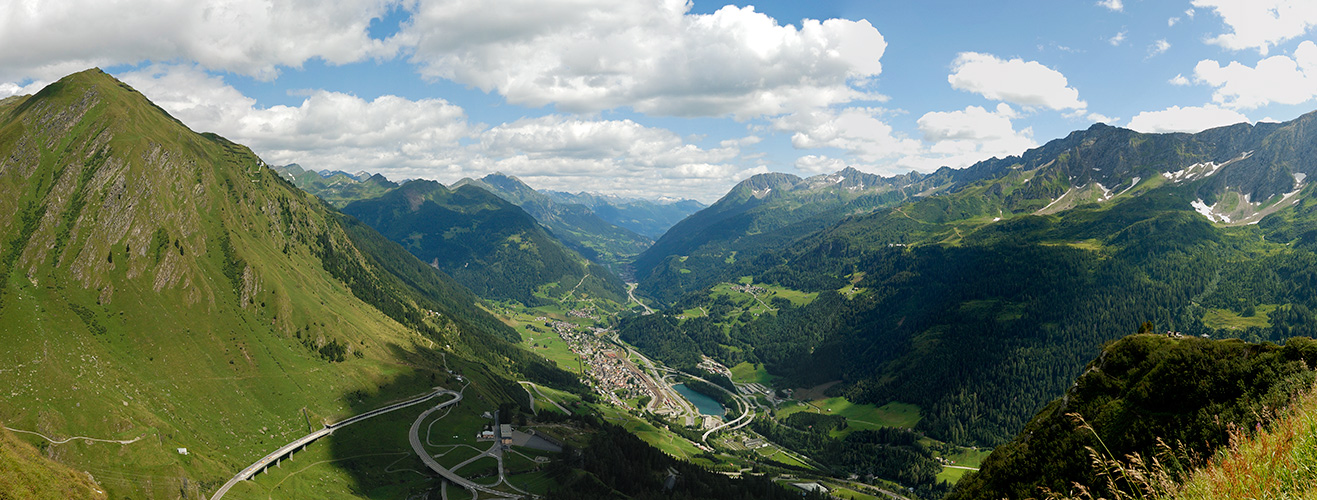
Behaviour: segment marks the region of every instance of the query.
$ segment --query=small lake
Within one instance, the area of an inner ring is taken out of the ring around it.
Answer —
[[[711,415],[720,417],[724,415],[724,407],[712,398],[687,387],[683,384],[677,384],[672,387],[684,397],[690,401],[702,415]]]

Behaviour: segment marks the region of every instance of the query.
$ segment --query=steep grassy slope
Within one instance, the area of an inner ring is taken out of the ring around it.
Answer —
[[[608,266],[616,272],[620,270],[622,265],[646,248],[651,242],[648,238],[603,220],[583,205],[557,202],[552,198],[531,188],[515,177],[494,173],[477,180],[464,179],[454,184],[454,189],[469,183],[491,192],[523,209],[551,231],[562,242],[591,260]]]
[[[451,191],[435,181],[412,181],[378,198],[355,201],[344,208],[344,212],[355,217],[401,245],[418,258],[447,273],[482,297],[516,301],[533,306],[545,301],[534,294],[541,292],[557,297],[570,291],[618,302],[626,300],[623,285],[610,273],[564,247],[520,208],[478,187],[465,185]]]
[[[1238,433],[1227,448],[1220,450],[1212,463],[1195,471],[1168,497],[1185,500],[1225,500],[1243,498],[1280,498],[1303,499],[1317,498],[1317,393],[1310,390],[1287,410],[1282,412],[1276,423],[1251,438]]]
[[[1134,335],[1112,343],[1094,360],[1063,398],[1053,401],[1030,421],[1018,437],[993,451],[977,473],[968,474],[957,486],[950,499],[986,499],[1043,497],[1041,488],[1060,493],[1070,492],[1074,483],[1088,486],[1094,495],[1112,496],[1093,467],[1088,447],[1104,457],[1122,459],[1134,452],[1148,459],[1161,456],[1161,464],[1175,474],[1190,466],[1188,457],[1207,457],[1229,442],[1231,430],[1266,425],[1271,418],[1312,385],[1317,359],[1317,343],[1308,338],[1295,338],[1282,347],[1271,344],[1248,344],[1239,340],[1215,341],[1196,338],[1170,338],[1159,335]],[[1158,445],[1159,438],[1185,461],[1168,460]]]
[[[106,498],[105,493],[85,473],[81,473],[41,456],[38,449],[18,439],[6,429],[0,426],[0,499],[8,500],[29,499],[35,500],[94,499]]]
[[[76,469],[89,471],[112,497],[205,496],[232,474],[279,445],[306,432],[307,424],[354,414],[360,401],[370,404],[423,391],[435,384],[457,385],[442,371],[439,349],[449,345],[458,364],[480,361],[497,371],[479,391],[488,399],[510,398],[499,384],[503,377],[562,375],[504,341],[516,335],[474,306],[475,298],[446,277],[412,259],[369,229],[345,227],[337,212],[280,178],[247,149],[213,135],[196,135],[130,88],[96,69],[63,78],[35,95],[0,103],[0,339],[6,347],[0,354],[0,417],[8,426],[56,437],[78,436],[135,441],[124,445],[74,441],[49,447],[49,456]]]

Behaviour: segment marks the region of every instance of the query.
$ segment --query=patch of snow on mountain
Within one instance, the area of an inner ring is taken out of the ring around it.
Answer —
[[[1198,212],[1213,222],[1217,222],[1217,219],[1213,213],[1212,208],[1209,206],[1200,198],[1190,204]]]
[[[1119,193],[1116,195],[1118,196],[1123,194],[1134,188],[1141,180],[1141,178],[1136,176],[1132,178],[1130,185]]]

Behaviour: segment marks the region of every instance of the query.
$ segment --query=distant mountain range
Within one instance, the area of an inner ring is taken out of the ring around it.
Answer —
[[[316,172],[304,170],[297,164],[271,167],[283,177],[300,188],[314,194],[337,208],[341,208],[355,200],[377,197],[399,185],[378,174],[361,173],[351,174],[345,172],[323,170]]]
[[[751,360],[801,386],[841,380],[831,391],[855,401],[916,403],[923,411],[919,427],[939,439],[992,446],[1009,440],[1044,403],[1061,395],[1104,343],[1136,331],[1143,323],[1188,334],[1270,340],[1317,333],[1317,278],[1317,199],[1308,180],[1317,170],[1317,113],[1285,123],[1241,124],[1193,134],[1145,134],[1099,124],[1014,157],[981,162],[966,169],[880,178],[849,171],[803,179],[779,173],[749,178],[716,203],[675,226],[635,261],[642,291],[674,306],[666,313],[693,321],[683,311],[713,311],[721,295],[708,287],[742,278],[820,295],[811,303],[756,317],[714,318],[723,328],[655,330],[667,337],[647,339],[653,355],[687,358],[693,348],[731,365]]]
[[[677,223],[686,217],[706,207],[706,205],[696,200],[664,198],[652,200],[594,193],[582,192],[576,194],[554,191],[542,191],[559,203],[576,204],[588,207],[600,218],[651,239],[656,239]]]
[[[753,259],[762,252],[780,249],[805,236],[828,227],[851,215],[893,205],[927,193],[935,178],[913,173],[905,176],[883,177],[848,168],[836,173],[813,176],[805,179],[786,173],[759,174],[741,182],[720,200],[679,222],[636,258],[634,264],[642,292],[663,302],[674,300],[685,292],[698,289],[728,277],[724,270]]]
[[[608,266],[614,273],[628,275],[630,260],[650,245],[652,240],[682,219],[705,206],[697,201],[682,199],[649,200],[585,193],[572,194],[552,191],[537,191],[514,177],[496,173],[477,179],[461,179],[449,188],[456,189],[466,185],[474,185],[522,208],[548,229],[561,242],[594,262]],[[355,201],[378,197],[400,186],[380,175],[363,172],[354,174],[338,171],[308,171],[296,163],[272,168],[286,179],[340,209]]]

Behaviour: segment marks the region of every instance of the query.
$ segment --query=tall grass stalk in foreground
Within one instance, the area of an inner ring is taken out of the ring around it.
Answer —
[[[1301,393],[1291,406],[1274,419],[1261,418],[1272,423],[1269,429],[1260,429],[1251,439],[1244,429],[1231,426],[1228,445],[1219,450],[1213,460],[1199,468],[1197,460],[1158,439],[1157,454],[1147,459],[1136,453],[1119,459],[1112,454],[1095,430],[1079,414],[1070,414],[1082,428],[1093,433],[1102,451],[1085,446],[1101,484],[1088,486],[1076,483],[1069,495],[1042,489],[1043,497],[1049,500],[1186,500],[1285,499],[1317,500],[1317,386]]]
[[[1222,499],[1317,499],[1317,387],[1301,394],[1271,427],[1248,439],[1238,432],[1232,432],[1229,446],[1220,452],[1213,463],[1194,472],[1179,490],[1174,498],[1195,500]]]
[[[1085,446],[1100,482],[1101,489],[1111,495],[1110,500],[1144,500],[1170,498],[1180,481],[1186,473],[1187,465],[1194,463],[1182,452],[1178,453],[1161,439],[1157,438],[1157,453],[1145,459],[1139,452],[1128,455],[1122,460],[1113,454],[1092,426],[1077,413],[1067,414],[1076,421],[1082,429],[1091,432],[1101,448],[1101,452],[1090,446]],[[1044,489],[1044,497],[1050,500],[1089,500],[1108,499],[1093,488],[1075,482],[1071,497]]]

